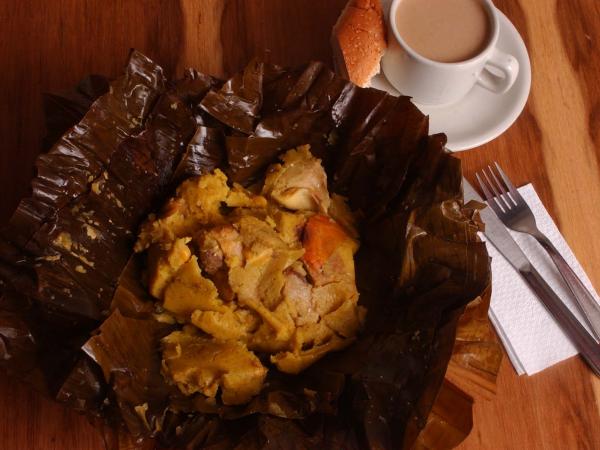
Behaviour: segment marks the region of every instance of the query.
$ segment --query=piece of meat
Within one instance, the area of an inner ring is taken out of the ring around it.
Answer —
[[[239,232],[231,225],[218,226],[202,231],[196,235],[195,240],[199,250],[200,261],[203,269],[209,274],[213,274],[223,267],[223,261],[229,268],[241,266],[243,259],[243,250],[242,241]]]
[[[229,277],[227,267],[223,267],[208,276],[218,289],[219,296],[222,300],[226,302],[230,302],[234,300],[235,294],[232,289],[229,283]]]
[[[304,275],[293,269],[287,269],[285,276],[285,284],[283,290],[283,295],[285,300],[292,305],[296,313],[294,319],[296,326],[300,326],[318,321],[319,316],[314,307],[312,295],[312,288]]]
[[[240,235],[234,227],[227,225],[229,226],[224,226],[213,229],[215,238],[219,244],[224,255],[226,264],[230,267],[235,267],[241,264],[243,260],[243,249]]]
[[[224,260],[224,256],[217,240],[209,233],[203,230],[197,235],[196,240],[198,247],[198,254],[201,268],[208,274],[213,275],[223,267]]]
[[[326,213],[329,208],[330,200],[327,188],[327,177],[319,159],[313,157],[308,146],[302,146],[297,149],[288,151],[282,158],[283,165],[273,165],[266,177],[263,192],[283,207],[293,210],[305,210]]]

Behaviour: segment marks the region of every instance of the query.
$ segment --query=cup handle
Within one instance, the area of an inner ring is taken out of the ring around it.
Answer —
[[[514,83],[519,73],[519,63],[513,56],[505,53],[495,48],[480,74],[477,76],[477,84],[497,94],[502,94],[508,91]],[[499,71],[502,75],[497,74]]]

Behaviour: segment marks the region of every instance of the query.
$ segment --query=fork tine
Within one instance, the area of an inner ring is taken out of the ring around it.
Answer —
[[[479,173],[476,173],[476,177],[482,190],[484,194],[485,199],[494,212],[499,216],[504,213],[491,192],[485,182],[482,178]]]
[[[498,187],[492,182],[490,177],[484,167],[482,172],[490,188],[494,194],[496,200],[503,210],[510,210],[511,206],[505,202],[501,194],[502,189]],[[492,171],[488,167],[488,170]]]
[[[509,189],[504,184],[500,182],[492,166],[488,166],[488,170],[492,177],[495,184],[498,188],[502,198],[508,206],[510,208],[516,205],[516,200],[512,198],[509,194]]]
[[[509,189],[512,197],[515,203],[521,202],[526,203],[522,197],[515,186],[501,168],[497,162],[494,163],[498,172],[502,178],[504,182]]]

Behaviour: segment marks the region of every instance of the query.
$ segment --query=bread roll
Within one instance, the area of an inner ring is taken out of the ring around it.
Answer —
[[[361,87],[367,86],[371,78],[379,72],[380,60],[386,48],[386,36],[381,4],[381,0],[350,0],[342,12],[332,32],[332,44],[334,56],[334,61],[336,72]]]

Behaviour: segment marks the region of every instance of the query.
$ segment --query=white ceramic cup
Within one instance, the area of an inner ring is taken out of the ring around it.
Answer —
[[[388,46],[381,63],[383,72],[390,83],[404,95],[412,96],[414,102],[424,105],[448,105],[460,100],[477,84],[497,94],[503,94],[509,90],[517,78],[519,69],[518,61],[511,55],[502,52],[496,48],[499,34],[499,21],[497,11],[491,0],[481,0],[487,12],[490,21],[491,29],[489,41],[485,48],[476,56],[464,61],[453,63],[438,62],[421,56],[406,44],[396,26],[396,10],[402,0],[393,0],[388,15],[389,28],[388,35]]]

